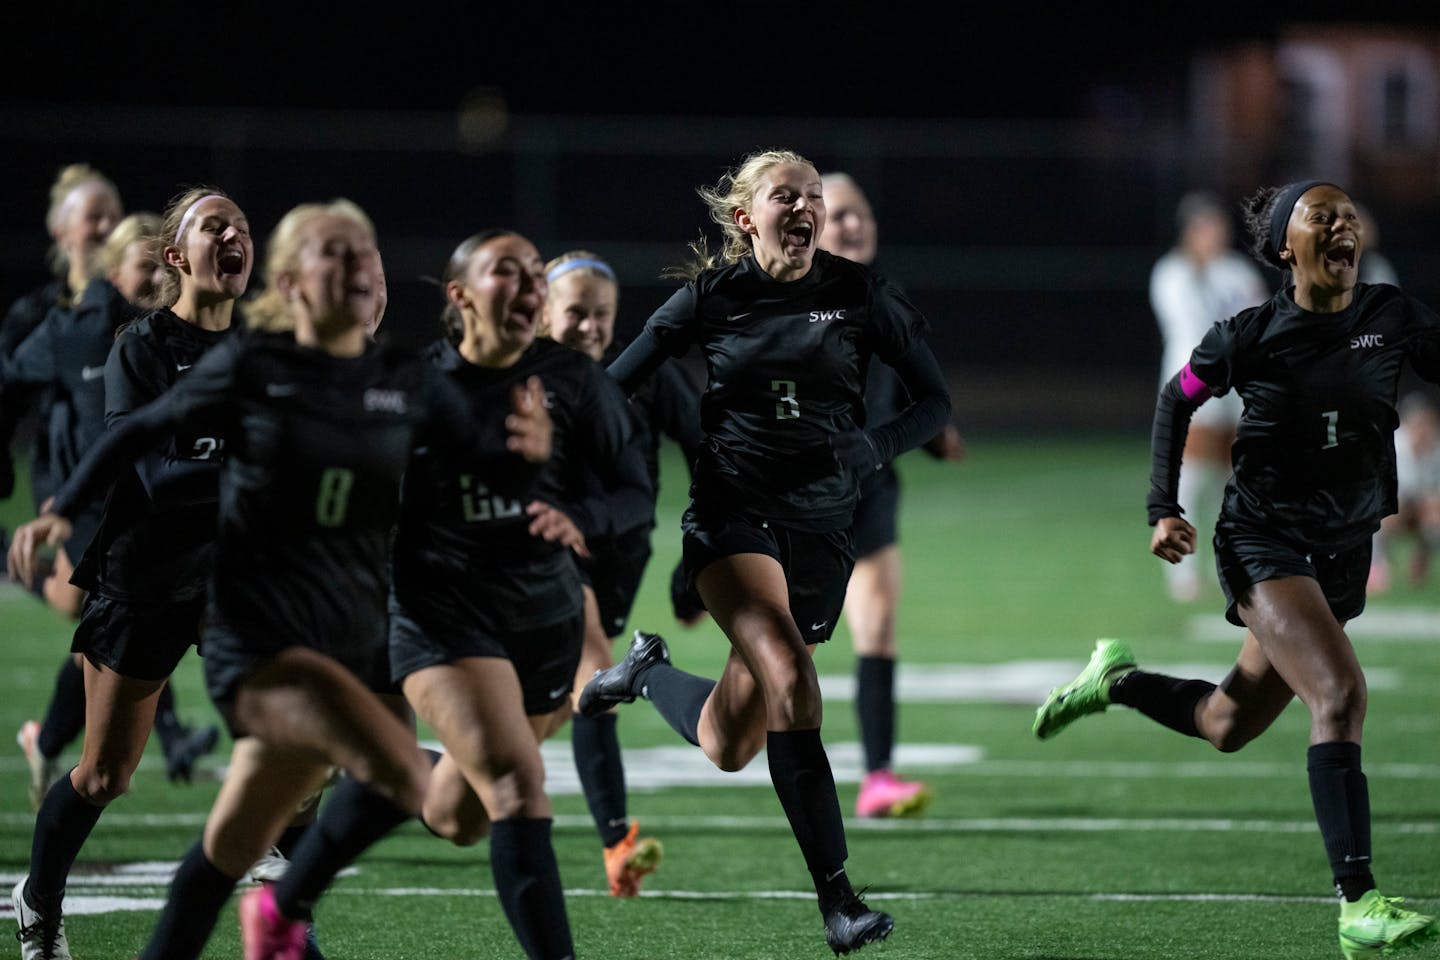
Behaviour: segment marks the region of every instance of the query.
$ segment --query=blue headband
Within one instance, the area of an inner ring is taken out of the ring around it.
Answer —
[[[563,262],[550,269],[546,275],[547,282],[553,282],[561,276],[574,270],[582,268],[591,268],[597,271],[612,282],[616,282],[616,276],[613,270],[608,264],[601,260],[584,258],[575,258]]]
[[[1292,183],[1282,188],[1272,209],[1269,227],[1269,238],[1272,249],[1278,257],[1286,241],[1286,226],[1296,204],[1303,194],[1312,188],[1321,185],[1327,185],[1342,189],[1332,182],[1320,180],[1307,180]]]

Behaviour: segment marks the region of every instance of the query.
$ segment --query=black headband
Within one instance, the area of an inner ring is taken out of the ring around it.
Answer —
[[[1286,226],[1296,204],[1303,194],[1315,186],[1324,185],[1334,186],[1338,189],[1343,189],[1328,181],[1318,180],[1296,181],[1282,188],[1272,209],[1269,227],[1269,237],[1271,246],[1278,258],[1286,240]]]

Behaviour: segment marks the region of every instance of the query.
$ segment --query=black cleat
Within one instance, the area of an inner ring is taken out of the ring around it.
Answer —
[[[219,740],[219,727],[212,725],[199,730],[184,729],[184,735],[165,744],[165,758],[167,778],[172,782],[191,782],[194,765],[200,757],[212,751]]]
[[[882,941],[888,937],[893,929],[893,919],[887,914],[869,909],[858,894],[850,894],[825,914],[826,943],[838,955],[847,954],[871,943]]]
[[[620,703],[632,703],[641,692],[637,683],[644,671],[654,665],[671,663],[667,645],[660,635],[637,630],[624,658],[612,667],[599,671],[586,683],[579,696],[579,711],[587,717],[596,717]]]

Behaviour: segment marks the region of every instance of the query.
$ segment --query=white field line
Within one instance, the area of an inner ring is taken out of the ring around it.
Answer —
[[[1440,644],[1440,611],[1422,607],[1400,607],[1402,608],[1371,609],[1346,625],[1346,633],[1361,651],[1367,642],[1394,644]],[[1244,630],[1227,622],[1221,614],[1198,614],[1187,618],[1185,629],[1188,639],[1201,642],[1233,645],[1238,648],[1245,635]]]

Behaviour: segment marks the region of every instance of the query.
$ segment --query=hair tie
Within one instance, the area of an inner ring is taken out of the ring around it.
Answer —
[[[174,243],[179,244],[191,219],[195,213],[198,206],[207,201],[213,199],[228,199],[220,195],[206,195],[194,201],[187,209],[180,221],[179,227],[177,231]]]
[[[553,282],[561,276],[574,270],[582,268],[591,268],[596,270],[613,282],[617,282],[616,275],[612,268],[605,262],[597,259],[585,258],[574,258],[563,262],[550,269],[546,275],[547,282]]]
[[[1282,188],[1272,209],[1269,226],[1269,238],[1271,247],[1278,258],[1286,240],[1286,226],[1296,204],[1303,194],[1315,186],[1327,185],[1342,189],[1335,184],[1325,180],[1307,180],[1292,183]]]

